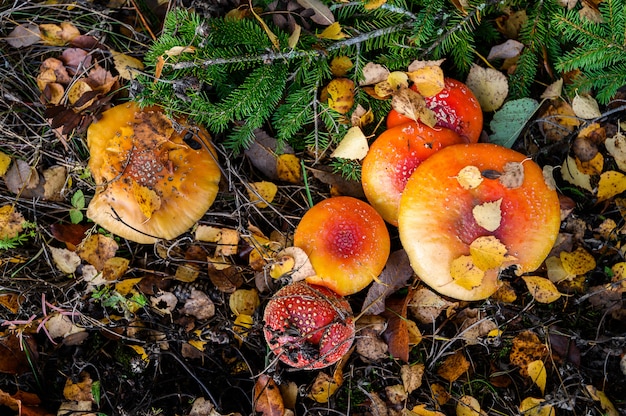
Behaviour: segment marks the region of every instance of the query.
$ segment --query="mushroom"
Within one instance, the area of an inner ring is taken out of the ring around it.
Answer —
[[[464,143],[463,139],[455,132],[447,128],[441,128],[433,129],[421,123],[412,122],[399,125],[385,131],[373,142],[362,164],[361,181],[365,195],[370,203],[388,223],[397,226],[400,198],[409,177],[420,163],[433,154],[444,147],[454,144]]]
[[[88,130],[87,139],[90,155],[88,166],[96,183],[96,192],[87,209],[87,217],[111,232],[129,240],[144,244],[153,243],[159,239],[172,239],[186,231],[205,214],[217,195],[220,173],[215,151],[205,130],[184,125],[184,120],[179,120],[184,126],[180,132],[175,130],[171,121],[157,108],[139,109],[136,103],[129,102],[114,107],[104,112],[101,119],[91,124]]]
[[[413,268],[422,281],[444,295],[461,300],[475,300],[487,298],[500,287],[499,275],[502,269],[515,265],[517,274],[534,271],[542,264],[556,240],[560,225],[560,208],[557,192],[546,184],[540,167],[522,154],[502,146],[481,143],[453,145],[444,148],[419,165],[407,183],[401,199],[398,220],[399,236]]]
[[[264,313],[264,336],[271,350],[282,362],[299,369],[317,369],[329,366],[338,361],[351,348],[355,335],[355,323],[351,308],[347,300],[325,287],[313,285],[300,281],[286,286],[277,291],[267,304]]]
[[[434,111],[437,121],[436,126],[448,128],[456,132],[465,139],[466,143],[477,143],[482,132],[483,122],[483,115],[480,104],[471,90],[462,82],[449,78],[445,78],[444,83],[444,88],[436,95],[429,97],[424,97],[426,102],[427,107]],[[391,110],[388,115],[387,120],[387,128],[390,128],[413,120],[401,114],[395,110]],[[417,90],[413,85],[412,89]]]
[[[343,296],[355,293],[363,289],[376,277],[380,274],[384,267],[390,252],[390,237],[383,219],[369,204],[352,197],[340,196],[326,199],[313,206],[302,218],[295,231],[294,238],[294,246],[301,248],[309,257],[316,274],[305,278],[307,282],[326,287]]]

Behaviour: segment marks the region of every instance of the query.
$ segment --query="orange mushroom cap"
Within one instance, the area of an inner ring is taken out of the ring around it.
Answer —
[[[141,109],[133,102],[119,105],[104,112],[101,119],[91,124],[88,130],[87,139],[90,153],[89,168],[97,185],[96,192],[87,209],[88,218],[113,233],[130,240],[145,244],[153,243],[160,239],[173,239],[187,230],[206,213],[217,195],[220,173],[215,151],[205,130],[201,129],[194,135],[187,125],[181,132],[175,131],[171,121],[157,108]]]
[[[475,300],[487,298],[500,287],[499,274],[502,269],[515,264],[518,274],[533,271],[542,264],[556,240],[560,225],[560,209],[557,193],[546,184],[540,167],[520,153],[494,144],[462,144],[447,147],[436,153],[418,166],[408,182],[401,199],[398,219],[400,239],[416,273],[424,282],[442,294],[461,300]],[[470,247],[478,238],[492,236],[506,248],[506,259],[500,266],[487,269],[477,285],[469,287],[453,277],[451,268],[456,259],[471,255]],[[500,218],[490,230],[477,220],[475,206],[486,207],[491,209],[498,207]],[[478,181],[470,186],[463,184],[459,174],[467,166],[476,167],[479,172]],[[518,170],[515,180],[524,179],[514,185],[508,184],[498,176],[512,167]]]
[[[341,196],[327,199],[313,206],[302,218],[295,231],[294,245],[305,250],[317,275],[306,278],[308,283],[326,287],[344,296],[360,291],[382,272],[390,252],[390,237],[383,219],[369,204],[352,197]]]
[[[451,78],[445,78],[443,90],[431,97],[424,97],[427,107],[435,112],[437,122],[435,126],[448,128],[456,132],[465,139],[466,143],[477,143],[482,132],[483,124],[483,114],[479,103],[472,91],[463,83]],[[387,120],[387,128],[391,128],[412,121],[409,117],[404,116],[395,110],[391,110],[388,115]],[[414,85],[410,88],[417,91]]]
[[[382,133],[372,144],[363,162],[361,179],[364,192],[369,202],[381,215],[390,224],[397,226],[399,204],[402,192],[410,176],[419,164],[436,152],[449,145],[464,143],[463,138],[453,131],[446,128],[431,128],[421,123],[411,122],[391,128]]]

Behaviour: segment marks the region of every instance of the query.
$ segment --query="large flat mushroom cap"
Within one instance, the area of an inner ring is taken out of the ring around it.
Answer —
[[[487,298],[498,289],[500,268],[487,269],[479,285],[469,287],[459,284],[451,274],[451,263],[462,256],[470,256],[470,244],[480,237],[494,237],[506,247],[508,259],[502,266],[516,265],[518,274],[534,271],[540,266],[550,251],[556,239],[560,226],[560,208],[557,193],[546,184],[541,168],[531,160],[516,151],[492,144],[462,144],[447,147],[434,154],[420,165],[409,179],[401,199],[398,219],[400,239],[418,276],[428,285],[442,294],[461,300],[477,300]],[[491,231],[478,224],[473,209],[486,203],[498,203],[501,217],[498,227]],[[473,166],[490,178],[481,177],[482,182],[474,187],[462,186],[458,173],[467,166]],[[508,169],[521,166],[523,182],[518,186],[507,184],[496,176]]]
[[[139,109],[136,103],[125,103],[103,112],[102,118],[90,125],[87,136],[90,158],[88,166],[96,183],[96,193],[87,210],[88,218],[118,236],[143,244],[153,243],[160,239],[173,239],[189,229],[203,216],[215,200],[221,175],[216,154],[208,134],[204,129],[186,126],[184,121],[179,121],[184,128],[178,133],[171,122],[158,108]]]

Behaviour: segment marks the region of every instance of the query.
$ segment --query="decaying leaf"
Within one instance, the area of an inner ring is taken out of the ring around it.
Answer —
[[[596,262],[594,257],[582,247],[579,247],[572,252],[561,251],[560,257],[564,270],[571,275],[583,275],[594,269],[596,266]]]
[[[332,395],[336,392],[340,385],[336,380],[326,373],[322,372],[319,372],[316,377],[310,389],[308,396],[314,400],[319,403],[327,403]]]
[[[539,276],[523,276],[522,278],[526,284],[529,292],[538,303],[551,303],[559,299],[562,295],[550,280]]]
[[[432,324],[442,312],[457,305],[457,303],[448,301],[429,289],[423,288],[415,290],[411,293],[411,297],[408,302],[408,307],[411,314],[422,323],[427,324]]]
[[[543,360],[548,356],[549,350],[532,331],[523,331],[514,338],[510,354],[510,358],[511,364],[518,366],[520,369],[520,374],[525,377],[528,377],[528,364],[537,360]]]
[[[379,314],[383,312],[385,308],[385,300],[389,295],[406,286],[414,272],[411,266],[407,255],[404,250],[398,250],[391,253],[382,272],[369,288],[367,295],[363,303],[362,311],[371,314]]]
[[[278,156],[276,162],[276,170],[278,179],[289,183],[298,184],[302,182],[302,174],[300,160],[296,155],[290,154],[285,153]]]
[[[453,382],[466,373],[470,369],[470,364],[463,352],[460,350],[447,357],[438,369],[437,374],[449,382]]]
[[[485,414],[481,409],[480,404],[477,399],[472,396],[466,395],[460,397],[457,403],[456,408],[456,416],[480,416]]]
[[[353,81],[347,78],[336,78],[329,82],[326,88],[328,96],[328,104],[330,108],[341,114],[346,114],[352,107],[354,103],[354,85]]]
[[[92,392],[92,387],[93,381],[90,376],[87,372],[80,373],[80,380],[75,382],[68,378],[63,389],[63,395],[66,400],[82,402],[82,401],[91,402],[94,400]]]
[[[365,328],[360,331],[355,343],[356,345],[356,352],[364,359],[368,361],[378,361],[389,357],[388,350],[388,346],[379,336],[378,332],[371,328]]]
[[[617,416],[620,414],[615,407],[603,391],[599,390],[595,387],[591,385],[586,385],[586,390],[591,396],[594,400],[600,402],[602,409],[606,412],[605,415],[608,416]]]
[[[415,363],[413,364],[406,364],[402,365],[400,372],[404,388],[407,393],[411,393],[417,389],[422,385],[422,380],[425,370],[425,365],[421,363]]]
[[[60,271],[67,274],[73,274],[81,262],[80,257],[74,252],[64,248],[48,247],[52,255],[52,258],[55,264]]]
[[[343,56],[337,56],[332,59],[330,65],[331,73],[336,77],[343,77],[355,66],[349,56],[341,55]]]
[[[322,1],[318,0],[297,0],[297,3],[306,9],[309,9],[313,11],[313,15],[309,16],[311,20],[316,23],[323,26],[329,26],[335,22],[335,18],[332,12]]]
[[[99,271],[103,270],[106,260],[115,256],[115,254],[119,247],[113,238],[99,234],[92,234],[85,239],[79,246],[75,252],[84,260],[95,267]]]
[[[262,413],[265,416],[282,416],[285,410],[283,401],[278,387],[272,378],[265,374],[260,374],[258,377],[254,387],[254,397],[255,411]]]
[[[363,67],[362,74],[362,79],[360,82],[360,86],[369,85],[373,85],[387,80],[390,73],[390,71],[382,65],[373,63],[374,62],[369,62]]]
[[[626,137],[622,132],[617,132],[615,135],[605,140],[605,146],[608,152],[614,159],[616,163],[621,171],[626,172]]]
[[[231,311],[236,315],[244,314],[249,315],[253,315],[255,311],[260,305],[260,299],[257,290],[253,289],[238,289],[229,296],[229,306]]]
[[[573,185],[577,186],[586,190],[590,192],[594,192],[594,189],[591,184],[591,176],[582,172],[578,167],[576,161],[572,156],[568,156],[564,162],[561,168],[561,172],[563,179]]]
[[[597,192],[598,201],[605,201],[625,191],[626,191],[626,175],[620,172],[614,171],[605,171],[600,176]]]
[[[560,97],[562,92],[563,82],[564,82],[563,78],[559,78],[558,80],[549,85],[540,96],[541,99],[556,99]]]
[[[527,397],[520,404],[519,409],[523,416],[555,416],[556,412],[551,404],[545,402],[545,400],[531,397]]]
[[[486,60],[506,59],[513,58],[519,55],[523,48],[524,48],[524,44],[514,39],[509,39],[501,44],[495,45],[491,48],[489,53]]]
[[[508,81],[505,75],[501,72],[491,68],[484,68],[477,65],[473,65],[466,80],[466,84],[473,92],[480,104],[483,111],[488,112],[494,111],[501,107],[508,95]]]
[[[472,210],[472,214],[478,225],[491,232],[494,231],[500,227],[502,216],[501,206],[502,198],[495,201],[485,202],[479,205],[474,206]],[[484,270],[486,269],[480,267]]]
[[[515,162],[507,162],[504,166],[502,175],[498,179],[500,183],[504,186],[509,189],[514,189],[518,188],[523,184],[524,180],[524,172],[523,163]]]
[[[418,93],[409,88],[403,88],[394,93],[392,97],[392,107],[401,114],[413,120],[422,122],[423,123],[430,127],[434,127],[436,123],[436,116],[434,112],[426,106],[425,98]]]
[[[547,371],[544,362],[541,360],[536,360],[528,363],[527,368],[528,374],[531,379],[539,388],[543,396],[545,392],[545,388],[547,380]]]
[[[4,40],[11,46],[15,48],[20,48],[32,45],[40,41],[41,40],[41,36],[39,28],[37,24],[29,22],[24,24],[17,25],[7,36]]]
[[[185,301],[184,305],[181,309],[181,313],[192,316],[199,320],[209,319],[215,315],[215,305],[206,293],[196,289],[192,289],[189,298]]]
[[[305,251],[298,247],[292,246],[293,247],[288,247],[277,253],[275,260],[271,263],[270,270],[270,276],[273,278],[279,278],[285,274],[289,274],[292,282],[296,282],[316,274],[308,256]]]
[[[268,207],[272,202],[278,190],[277,185],[272,182],[266,181],[261,181],[259,182],[250,183],[250,188],[247,189],[249,198],[251,203],[262,209]]]
[[[586,94],[581,95],[577,94],[572,101],[572,108],[575,114],[579,117],[583,119],[593,119],[601,116],[601,114],[597,101],[592,97]]]

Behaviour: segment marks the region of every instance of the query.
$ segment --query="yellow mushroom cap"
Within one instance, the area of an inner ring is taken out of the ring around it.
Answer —
[[[210,141],[210,137],[204,129],[192,129],[182,123],[184,128],[179,133],[175,130],[170,119],[157,108],[141,109],[133,102],[119,105],[104,112],[101,119],[90,125],[87,135],[90,158],[88,166],[96,183],[96,192],[87,209],[87,217],[114,234],[138,243],[149,244],[161,239],[173,239],[186,231],[205,214],[215,200],[221,175],[215,151]]]

